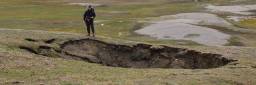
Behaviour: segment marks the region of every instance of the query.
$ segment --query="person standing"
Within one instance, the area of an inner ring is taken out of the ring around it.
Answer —
[[[84,14],[83,19],[85,23],[87,28],[88,36],[92,35],[91,34],[91,30],[94,38],[95,36],[94,21],[94,20],[96,16],[96,14],[94,9],[90,4],[87,8],[87,9]]]

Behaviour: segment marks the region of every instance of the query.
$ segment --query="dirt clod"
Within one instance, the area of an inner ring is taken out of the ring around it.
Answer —
[[[20,46],[19,48],[27,51],[31,53],[38,54],[37,51],[36,51],[31,48],[23,46]]]
[[[50,44],[54,42],[55,41],[57,40],[55,39],[51,39],[44,41],[45,43]]]

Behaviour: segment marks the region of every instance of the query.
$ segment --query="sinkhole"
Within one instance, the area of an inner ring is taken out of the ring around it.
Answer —
[[[114,44],[105,42],[99,40],[91,39],[83,39],[81,40],[74,40],[68,41],[62,44],[61,47],[61,52],[63,55],[71,57],[76,59],[80,59],[88,62],[101,64],[107,66],[117,67],[132,68],[167,68],[190,69],[202,69],[215,68],[226,65],[227,64],[234,61],[234,60],[226,58],[219,54],[205,53],[199,52],[194,50],[190,50],[181,48],[177,48],[165,46],[154,46],[147,44],[136,44],[131,46],[125,45]]]

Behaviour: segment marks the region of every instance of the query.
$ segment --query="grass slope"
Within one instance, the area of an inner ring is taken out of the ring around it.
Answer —
[[[33,46],[44,45],[40,42],[25,42],[27,38],[39,40],[46,40],[54,38],[58,39],[57,42],[58,43],[72,39],[78,39],[86,37],[84,36],[75,34],[67,33],[59,33],[40,31],[12,30],[1,30],[1,39],[5,38],[7,40],[1,40],[0,51],[0,84],[7,85],[11,85],[16,83],[20,84],[29,85],[39,84],[62,85],[83,85],[87,84],[92,85],[106,85],[110,84],[121,85],[176,85],[217,85],[252,85],[256,83],[256,70],[255,68],[256,64],[254,61],[256,60],[255,56],[256,48],[247,48],[243,47],[239,48],[235,47],[216,47],[194,46],[184,46],[184,48],[189,48],[194,50],[198,50],[204,52],[208,52],[222,54],[230,58],[235,59],[240,61],[219,68],[211,69],[164,69],[157,68],[147,69],[136,69],[126,68],[108,67],[97,64],[89,63],[81,61],[69,60],[57,58],[53,58],[42,56],[36,55],[28,52],[24,50],[19,49],[18,46]],[[113,40],[107,39],[101,39],[109,42],[123,43],[124,41]],[[18,35],[13,33],[19,33]],[[44,35],[48,36],[40,37]]]

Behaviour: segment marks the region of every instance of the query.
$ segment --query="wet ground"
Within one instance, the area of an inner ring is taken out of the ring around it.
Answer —
[[[145,26],[144,28],[134,31],[139,34],[146,35],[159,39],[183,40],[188,40],[193,41],[200,44],[211,46],[220,46],[225,45],[229,43],[229,39],[233,36],[231,35],[226,33],[220,32],[222,31],[215,29],[217,28],[211,28],[212,26],[221,28],[230,29],[243,32],[249,32],[251,31],[243,28],[237,27],[228,21],[226,20],[231,20],[237,22],[244,19],[251,19],[255,18],[253,10],[256,10],[256,5],[241,5],[227,6],[223,6],[207,5],[205,8],[204,12],[186,13],[182,13],[174,15],[168,15],[159,17],[158,20],[154,20],[150,21],[151,25]],[[226,17],[222,17],[217,14],[222,13],[224,12],[227,13]]]

